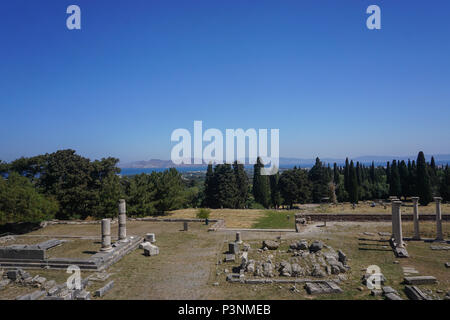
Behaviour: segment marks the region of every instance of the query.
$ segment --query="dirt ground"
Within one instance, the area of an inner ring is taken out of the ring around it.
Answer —
[[[286,246],[293,240],[304,239],[319,239],[336,249],[341,249],[348,255],[351,270],[347,275],[349,279],[340,285],[344,292],[338,295],[308,296],[302,286],[296,285],[299,292],[291,291],[292,285],[249,285],[229,283],[225,281],[224,269],[230,269],[239,263],[221,263],[228,241],[234,241],[236,233],[231,231],[208,232],[208,227],[200,223],[189,223],[189,232],[182,231],[182,222],[163,222],[135,221],[127,223],[127,235],[143,235],[149,232],[155,233],[160,255],[145,258],[141,249],[133,251],[108,269],[115,286],[103,299],[382,299],[369,296],[369,289],[357,290],[362,287],[360,279],[369,265],[377,264],[387,279],[387,284],[397,289],[405,299],[402,282],[403,277],[402,266],[413,266],[423,275],[433,275],[440,281],[437,285],[425,287],[441,298],[450,288],[450,269],[444,267],[444,263],[450,260],[450,251],[432,251],[429,243],[421,241],[407,242],[411,257],[407,259],[396,259],[387,242],[381,242],[377,232],[390,232],[392,224],[384,222],[328,222],[326,227],[319,223],[309,225],[300,233],[242,231],[242,239],[252,245],[252,249],[256,249],[264,239],[280,239],[281,243]],[[86,255],[89,250],[94,251],[100,249],[100,243],[95,239],[100,233],[100,225],[52,225],[19,238],[22,243],[32,240],[49,238],[62,235],[93,237],[89,239],[80,239],[70,238],[71,241],[56,249],[55,256],[80,254]],[[0,291],[0,299],[13,299],[19,295],[37,290],[20,287],[14,285]],[[38,274],[61,283],[66,280],[69,275],[63,271],[45,270],[31,270],[32,275]],[[424,237],[435,237],[435,224],[431,222],[422,222],[421,228]],[[403,223],[405,237],[412,235],[412,223]],[[444,236],[450,239],[450,223],[444,222]],[[106,283],[96,282],[87,289],[92,292]],[[112,235],[117,234],[117,226],[112,226]],[[87,277],[90,273],[82,271],[82,277]],[[375,235],[364,235],[368,232]]]

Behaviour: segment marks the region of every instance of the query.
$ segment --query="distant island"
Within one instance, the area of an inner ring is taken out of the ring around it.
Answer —
[[[148,160],[143,160],[117,164],[121,168],[147,169],[156,168],[169,168],[173,167],[178,168],[192,168],[207,167],[207,163],[201,164],[179,164],[181,165],[174,164],[171,160],[152,159]],[[388,161],[392,161],[394,159],[407,161],[409,159],[414,160],[417,156],[409,155],[411,156],[363,156],[352,158],[351,159],[359,162],[362,164],[369,165],[373,161],[375,165],[379,166],[380,165],[384,166]],[[315,163],[315,158],[298,158],[280,157],[280,167],[291,168],[289,167],[299,166],[305,168],[311,168]],[[450,162],[450,154],[439,154],[433,155],[437,165],[444,165]],[[321,158],[322,162],[331,164],[344,165],[345,163],[345,159],[339,158]],[[430,159],[432,155],[426,155],[426,159]]]

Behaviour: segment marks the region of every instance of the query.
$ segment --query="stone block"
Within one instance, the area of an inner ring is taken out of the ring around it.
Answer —
[[[409,299],[414,300],[431,300],[428,296],[423,293],[419,288],[415,286],[411,286],[407,285],[406,287],[405,285],[405,293],[408,297]]]
[[[403,300],[400,296],[394,293],[387,293],[389,294],[385,294],[386,299],[389,300]]]
[[[404,277],[404,280],[405,284],[410,285],[414,285],[431,284],[435,284],[437,283],[437,279],[435,277],[431,276],[416,276],[412,277]]]
[[[108,291],[112,289],[114,285],[114,281],[110,281],[103,287],[99,289],[95,292],[95,296],[98,297],[103,297]]]
[[[147,233],[145,236],[145,240],[151,243],[157,242],[156,241],[155,234],[153,233]]]
[[[342,293],[342,290],[337,284],[332,281],[326,281],[322,282],[308,282],[305,284],[305,288],[308,294],[309,294],[313,295],[318,294]]]
[[[147,256],[151,256],[158,255],[159,253],[159,248],[156,246],[149,243],[149,244],[144,247],[144,255]]]

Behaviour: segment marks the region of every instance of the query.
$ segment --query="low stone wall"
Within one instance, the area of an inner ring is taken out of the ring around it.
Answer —
[[[308,220],[321,222],[328,221],[392,221],[392,214],[359,214],[355,213],[343,214],[312,213],[303,213],[301,214],[296,214],[296,217],[301,218],[305,218]],[[419,214],[419,221],[435,221],[436,215],[434,214]],[[402,221],[413,221],[413,214],[402,214]],[[446,221],[450,221],[450,214],[442,214],[442,220]]]

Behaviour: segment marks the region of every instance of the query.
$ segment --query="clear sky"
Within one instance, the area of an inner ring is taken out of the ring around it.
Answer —
[[[175,128],[193,129],[193,120],[202,120],[204,128],[280,128],[280,155],[287,157],[338,157],[368,155],[416,155],[420,149],[429,154],[450,153],[450,1],[383,0],[282,0],[185,0],[181,1],[125,0],[106,1],[100,0],[3,0],[0,4],[0,159],[9,161],[21,156],[29,156],[71,147],[82,155],[94,158],[116,156],[124,162],[154,158],[169,159],[172,146],[170,135]],[[81,30],[67,30],[66,25],[66,9],[72,3],[81,7]],[[372,4],[380,5],[382,30],[366,29],[366,8]]]

